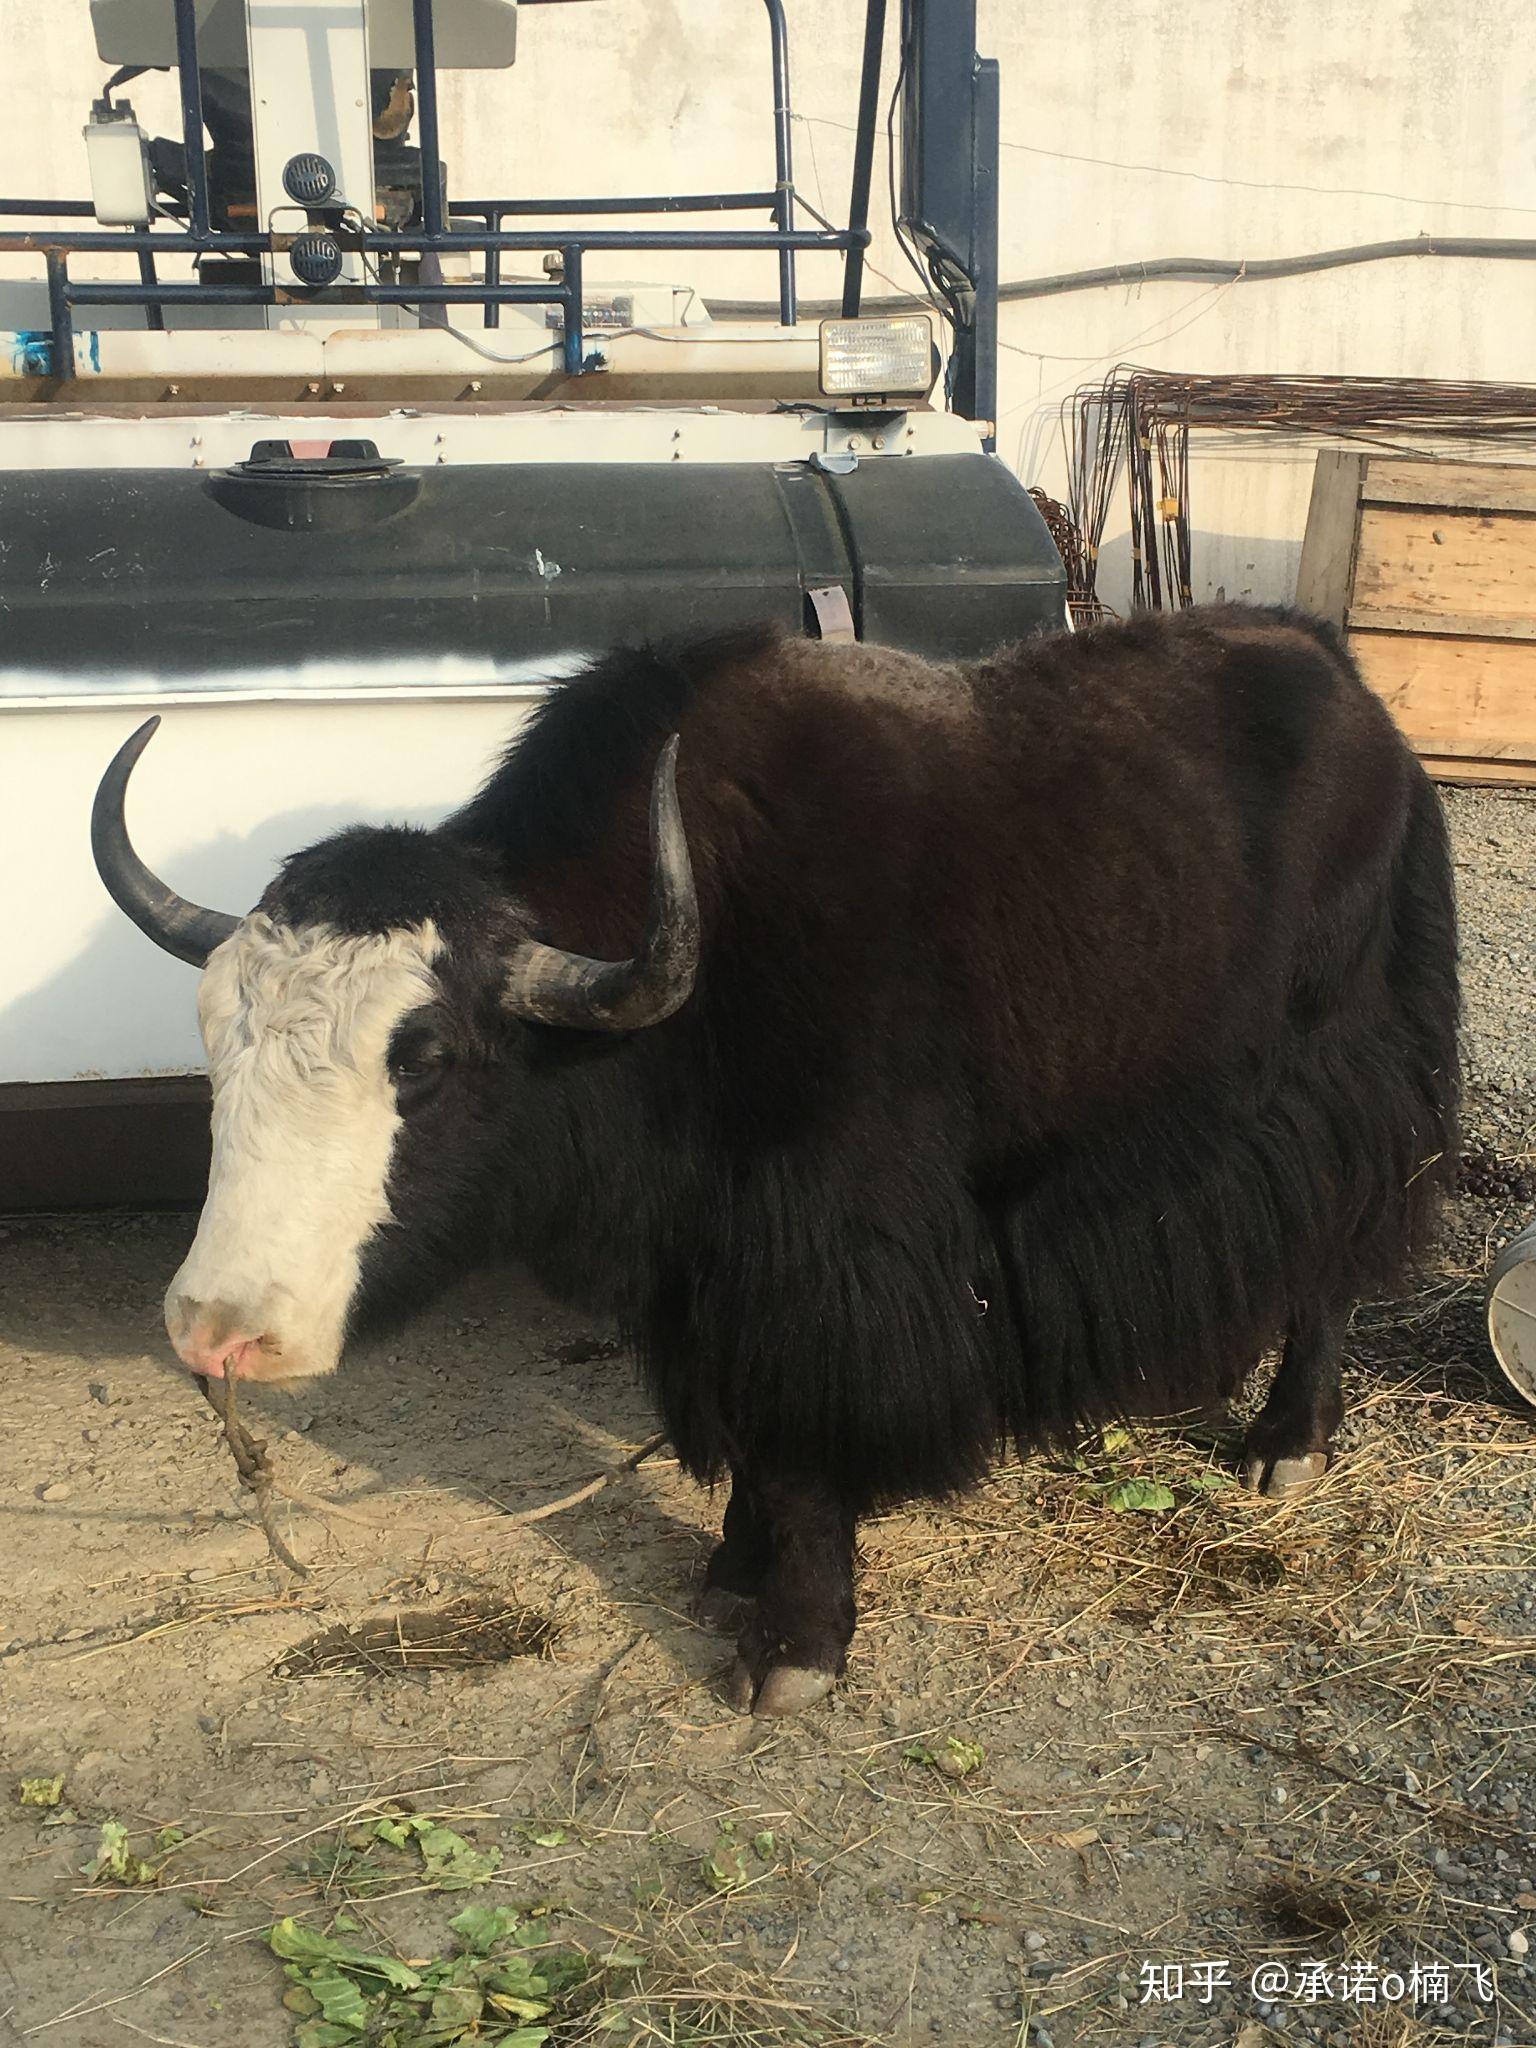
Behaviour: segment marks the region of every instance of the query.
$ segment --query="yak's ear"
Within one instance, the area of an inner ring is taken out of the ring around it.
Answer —
[[[630,960],[602,962],[530,940],[520,945],[509,960],[502,1007],[515,1016],[567,1028],[627,1033],[659,1022],[680,1008],[692,992],[699,962],[700,933],[697,897],[676,787],[677,734],[662,749],[652,782],[650,813],[652,871],[647,925],[640,949]]]
[[[133,768],[161,721],[155,714],[124,742],[104,773],[94,799],[91,821],[91,841],[96,868],[109,894],[130,919],[159,946],[190,965],[203,967],[210,953],[239,926],[240,919],[191,904],[161,883],[136,855],[128,836],[125,817],[125,792]]]

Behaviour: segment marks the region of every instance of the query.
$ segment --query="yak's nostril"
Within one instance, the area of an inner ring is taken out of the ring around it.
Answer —
[[[179,1296],[173,1315],[167,1315],[167,1329],[178,1356],[192,1371],[213,1378],[249,1376],[263,1349],[273,1349],[272,1341],[260,1332],[254,1333],[222,1304],[203,1304]]]

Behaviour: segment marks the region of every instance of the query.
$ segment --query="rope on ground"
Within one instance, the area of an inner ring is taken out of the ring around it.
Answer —
[[[374,1516],[294,1487],[277,1477],[267,1453],[266,1442],[253,1439],[238,1416],[235,1382],[228,1378],[218,1382],[223,1397],[214,1391],[215,1383],[199,1375],[200,1390],[220,1420],[224,1437],[234,1458],[242,1486],[254,1495],[261,1525],[274,1558],[299,1577],[308,1577],[308,1568],[295,1557],[274,1526],[272,1499],[274,1495],[319,1515],[382,1532],[408,1531],[442,1536],[442,1523],[391,1516]],[[617,1465],[551,1501],[530,1509],[477,1516],[457,1527],[476,1527],[491,1523],[504,1527],[533,1525],[583,1503],[633,1471],[667,1442],[666,1433],[654,1434]]]

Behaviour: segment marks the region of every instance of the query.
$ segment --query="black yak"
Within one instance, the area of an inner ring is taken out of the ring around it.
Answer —
[[[109,889],[152,937],[205,968],[199,998],[214,1090],[212,1183],[194,1246],[166,1298],[170,1336],[193,1371],[279,1377],[331,1370],[348,1335],[389,1325],[456,1272],[510,1247],[559,1299],[612,1311],[633,1344],[686,1469],[733,1486],[705,1597],[742,1618],[732,1697],[762,1714],[795,1711],[834,1683],[853,1633],[855,1524],[884,1503],[956,1494],[1005,1447],[1059,1444],[1108,1421],[1218,1402],[1272,1343],[1284,1359],[1244,1449],[1250,1484],[1282,1492],[1321,1473],[1340,1417],[1339,1342],[1352,1303],[1389,1285],[1423,1235],[1454,1148],[1457,998],[1452,880],[1436,793],[1333,635],[1295,614],[1223,607],[1047,639],[962,666],[750,632],[694,646],[615,652],[551,694],[478,796],[438,829],[351,828],[291,857],[244,921],[176,899],[135,861],[122,825],[123,787],[151,727],[126,744],[97,795],[96,853]]]

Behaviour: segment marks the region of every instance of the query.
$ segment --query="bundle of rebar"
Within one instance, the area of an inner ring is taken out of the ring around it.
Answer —
[[[1094,597],[1086,593],[1092,580],[1090,568],[1084,557],[1085,542],[1080,526],[1066,506],[1039,487],[1030,487],[1029,494],[1040,512],[1066,569],[1068,581],[1068,606],[1074,628],[1095,623],[1106,615],[1105,607]]]
[[[1069,477],[1069,518],[1081,539],[1069,570],[1069,599],[1075,616],[1102,612],[1097,586],[1099,553],[1120,468],[1125,467],[1129,496],[1133,605],[1145,609],[1181,609],[1193,603],[1189,438],[1192,429],[1219,429],[1359,442],[1396,453],[1421,453],[1427,441],[1536,441],[1536,386],[1405,378],[1185,374],[1121,366],[1100,384],[1080,388],[1062,408]]]

